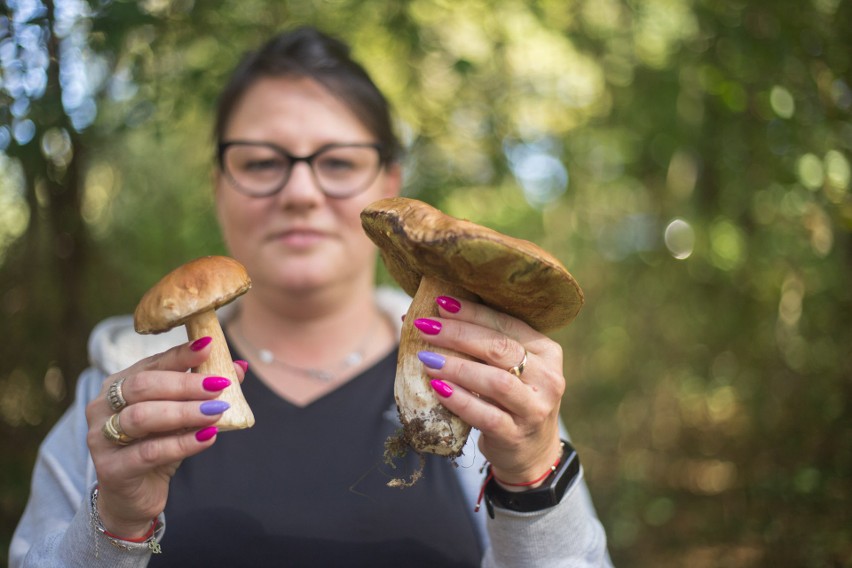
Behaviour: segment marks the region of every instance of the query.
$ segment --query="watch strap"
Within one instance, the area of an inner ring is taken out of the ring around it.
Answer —
[[[500,486],[490,473],[489,465],[489,479],[484,488],[484,498],[489,516],[494,519],[494,507],[520,512],[531,512],[540,511],[557,505],[580,474],[580,462],[576,451],[571,444],[563,440],[563,457],[555,470],[544,481],[542,485],[534,489],[518,492],[509,491]]]

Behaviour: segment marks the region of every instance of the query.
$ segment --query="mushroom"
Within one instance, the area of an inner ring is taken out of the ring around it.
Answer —
[[[234,259],[222,256],[205,256],[191,261],[177,268],[165,276],[142,297],[134,313],[134,324],[136,332],[144,334],[165,332],[179,325],[185,325],[188,338],[192,341],[207,336],[212,337],[210,357],[192,371],[205,375],[226,377],[231,380],[231,384],[221,392],[219,398],[229,403],[231,408],[215,423],[221,431],[249,428],[254,425],[254,416],[243,396],[226,341],[215,311],[244,293],[251,287],[251,281],[244,267]]]
[[[453,457],[460,455],[471,427],[441,405],[430,384],[430,379],[417,357],[418,350],[426,349],[469,359],[466,355],[426,344],[413,324],[416,319],[438,316],[435,297],[440,294],[478,301],[520,319],[541,332],[552,331],[571,322],[580,310],[584,300],[582,290],[568,271],[556,258],[531,242],[506,236],[488,228],[449,216],[425,203],[412,199],[396,197],[379,200],[369,205],[361,213],[362,227],[379,248],[388,272],[413,299],[403,324],[394,390],[403,429],[401,436],[403,441],[417,451]]]

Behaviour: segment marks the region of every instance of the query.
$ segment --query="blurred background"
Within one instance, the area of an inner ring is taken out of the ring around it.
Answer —
[[[224,252],[213,215],[210,176],[213,160],[211,128],[215,95],[240,55],[277,30],[309,22],[346,40],[391,99],[406,146],[406,193],[458,216],[537,243],[560,257],[585,290],[586,305],[572,326],[554,335],[564,347],[567,390],[562,411],[584,462],[587,478],[617,566],[760,566],[831,567],[852,565],[852,198],[849,193],[852,152],[852,5],[842,0],[473,0],[267,0],[3,0],[0,16],[0,490],[0,565],[6,561],[9,539],[25,503],[38,443],[69,403],[76,377],[85,366],[87,333],[104,316],[132,311],[143,292],[168,270],[196,256]]]

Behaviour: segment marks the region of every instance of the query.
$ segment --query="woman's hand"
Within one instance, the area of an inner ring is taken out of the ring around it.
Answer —
[[[138,537],[150,530],[152,519],[164,510],[170,481],[183,459],[200,452],[212,445],[216,437],[215,423],[224,411],[222,402],[213,400],[231,381],[221,377],[207,377],[186,371],[207,359],[210,353],[209,338],[202,338],[190,344],[185,344],[145,359],[123,371],[107,377],[99,395],[87,405],[86,414],[89,427],[87,442],[96,469],[99,486],[98,510],[102,523],[111,533],[126,538]],[[110,385],[123,378],[120,391],[127,405],[118,411],[120,430],[134,440],[125,446],[108,439],[102,431],[105,423],[115,412],[107,398]],[[234,363],[240,381],[244,377],[245,369],[241,364]]]
[[[441,382],[432,384],[445,407],[481,432],[479,447],[491,464],[496,479],[511,484],[526,483],[541,477],[561,455],[559,431],[559,409],[565,386],[562,368],[562,349],[557,343],[517,319],[471,301],[459,302],[453,298],[441,297],[437,299],[441,317],[416,326],[424,331],[421,336],[427,343],[470,355],[477,361],[448,356],[444,357],[421,356],[431,377]],[[526,356],[526,362],[518,377],[508,370],[520,365]]]

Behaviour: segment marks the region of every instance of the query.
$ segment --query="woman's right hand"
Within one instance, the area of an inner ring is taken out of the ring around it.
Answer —
[[[111,533],[127,539],[140,537],[150,531],[152,520],[165,509],[170,481],[183,459],[198,453],[211,446],[216,438],[215,423],[222,413],[219,402],[210,403],[231,381],[221,377],[208,377],[187,371],[203,362],[210,354],[209,338],[202,338],[140,361],[127,369],[106,378],[99,395],[86,406],[88,427],[87,442],[95,467],[99,486],[98,513],[105,528]],[[128,404],[118,412],[120,429],[134,440],[126,445],[120,445],[107,439],[101,429],[115,412],[106,398],[112,383],[122,378],[121,393]],[[237,376],[243,380],[245,368],[235,362]]]

